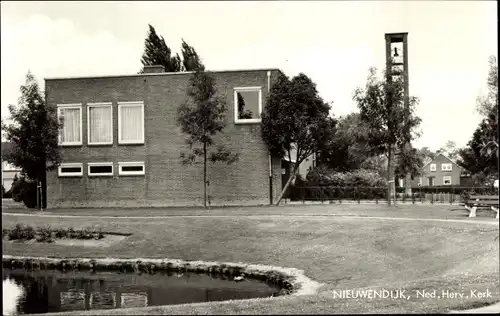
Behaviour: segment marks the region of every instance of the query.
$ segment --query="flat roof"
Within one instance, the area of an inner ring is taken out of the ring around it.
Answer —
[[[177,75],[192,74],[196,71],[188,71],[186,72],[172,72],[150,73],[131,74],[117,75],[108,75],[86,76],[76,76],[58,77],[54,77],[44,78],[45,81],[50,80],[55,80],[78,79],[90,79],[113,78],[133,77],[152,76],[160,76]],[[218,73],[235,72],[241,72],[264,71],[278,71],[284,74],[279,68],[259,68],[255,69],[245,69],[223,70],[205,70],[208,72]]]

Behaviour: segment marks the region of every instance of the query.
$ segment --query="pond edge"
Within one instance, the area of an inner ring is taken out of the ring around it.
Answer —
[[[220,274],[230,276],[242,276],[278,285],[284,288],[288,288],[291,292],[288,296],[294,296],[313,295],[317,293],[322,284],[309,278],[305,275],[304,271],[294,268],[254,264],[208,261],[188,261],[177,259],[161,258],[163,259],[143,258],[129,259],[123,258],[57,258],[2,255],[2,266],[5,268],[23,268],[57,270],[69,272],[75,270],[107,271],[120,271],[124,269],[131,271],[148,273],[155,272],[163,272],[170,271]]]

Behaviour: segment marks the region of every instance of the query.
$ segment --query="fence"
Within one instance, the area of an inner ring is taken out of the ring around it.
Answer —
[[[360,203],[363,201],[373,201],[376,203],[387,203],[387,187],[346,186],[291,186],[285,196],[292,201],[316,201],[327,202],[336,201],[340,202],[345,201],[354,201]],[[463,203],[467,201],[471,195],[477,194],[486,195],[498,195],[498,190],[491,187],[461,187],[439,186],[437,187],[424,187],[412,188],[412,193],[408,194],[404,193],[405,188],[396,188],[396,192],[391,194],[391,200],[399,201],[405,203],[447,203],[451,204],[458,203]]]

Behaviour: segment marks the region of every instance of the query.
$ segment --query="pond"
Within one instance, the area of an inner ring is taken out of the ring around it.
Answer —
[[[143,274],[100,272],[62,272],[54,270],[37,270],[29,271],[22,269],[7,269],[3,268],[3,315],[12,315],[102,309],[126,308],[189,303],[278,296],[280,289],[260,281],[250,280],[244,280],[237,282],[227,277],[221,276],[216,277],[206,274],[184,273],[169,273]]]

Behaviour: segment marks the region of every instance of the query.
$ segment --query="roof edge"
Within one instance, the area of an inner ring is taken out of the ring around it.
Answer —
[[[56,77],[48,77],[44,78],[45,81],[52,80],[57,80],[80,79],[90,79],[113,78],[141,77],[154,76],[158,76],[181,75],[192,74],[196,71],[185,71],[183,72],[174,72],[152,73],[131,74],[115,75],[107,75],[85,76],[78,76]],[[217,73],[238,72],[266,71],[278,71],[284,74],[282,70],[278,68],[257,68],[253,69],[232,69],[224,70],[204,70],[207,72]]]
[[[463,169],[463,168],[459,166],[457,162],[448,157],[442,153],[440,153],[434,157],[435,158],[431,160],[423,166],[421,167],[423,168],[425,167],[434,161],[437,157],[442,156],[444,157],[453,163],[458,166],[458,167]]]

